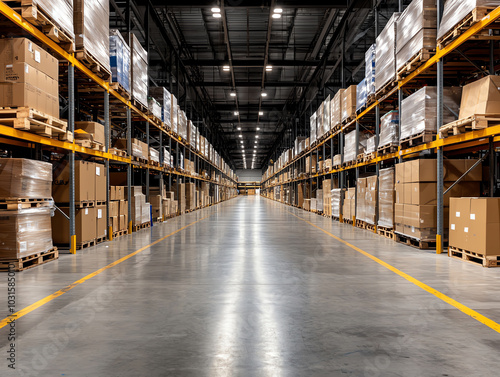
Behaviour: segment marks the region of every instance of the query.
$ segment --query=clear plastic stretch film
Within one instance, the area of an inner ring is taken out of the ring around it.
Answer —
[[[376,136],[370,136],[366,141],[366,148],[365,153],[367,154],[375,152],[375,146]]]
[[[187,140],[187,118],[185,112],[181,110],[180,112],[178,130],[179,135],[186,140]]]
[[[171,95],[171,123],[172,131],[177,134],[178,128],[178,113],[177,98],[173,95]]]
[[[356,131],[353,131],[345,135],[344,156],[344,162],[352,161],[356,159],[356,150],[355,146],[356,142]],[[366,148],[367,135],[363,133],[360,133],[359,140],[358,154],[364,153]]]
[[[159,163],[159,151],[156,150],[152,148],[149,148],[149,159],[151,160]]]
[[[330,94],[324,102],[323,113],[323,134],[324,134],[330,131],[331,127],[331,119],[330,115],[331,107],[330,101],[331,103]]]
[[[358,178],[356,185],[356,193],[357,197],[355,198],[356,212],[356,219],[363,221],[366,221],[366,197],[365,199],[367,188],[367,178]],[[351,213],[351,217],[355,214]]]
[[[315,142],[317,137],[317,133],[316,120],[317,115],[316,112],[310,117],[310,140],[311,144]]]
[[[375,65],[376,51],[376,44],[372,44],[365,54],[365,76],[367,88],[367,96],[375,93],[375,75],[376,69]]]
[[[190,132],[190,145],[194,148],[196,148],[196,141],[197,127],[190,121],[189,120]]]
[[[332,101],[331,102],[331,127],[341,124],[342,96],[344,89],[340,89],[335,95]]]
[[[52,198],[52,164],[40,161],[17,158],[2,158],[0,161],[0,198]]]
[[[378,225],[390,228],[394,227],[394,201],[395,197],[394,188],[394,168],[390,168],[386,169],[381,169],[379,172],[379,188],[378,192],[379,198],[379,216]]]
[[[434,50],[436,42],[435,40],[436,34],[436,29],[421,29],[416,35],[411,38],[396,54],[396,64],[397,70],[404,67],[407,63],[423,49],[428,50]],[[429,58],[431,53],[426,53]],[[424,56],[422,60],[428,60]]]
[[[9,260],[25,257],[34,254],[50,250],[53,246],[52,240],[51,219],[51,208],[45,207],[41,208],[35,208],[23,209],[16,211],[0,211],[0,259]]]
[[[380,126],[379,147],[381,147],[392,144],[399,144],[398,126],[399,122],[399,111],[392,110],[380,118]]]
[[[165,123],[167,127],[171,128],[171,117],[170,113],[171,105],[171,97],[169,92],[166,88],[162,87],[149,87],[149,95],[156,99],[161,107],[161,120]]]
[[[74,38],[73,21],[73,0],[36,0],[31,2],[44,12],[43,13],[51,18],[58,26],[62,28],[65,33],[71,38]]]
[[[495,8],[500,6],[500,1],[470,0],[447,0],[444,5],[443,15],[437,35],[438,40],[451,30],[452,30],[454,26],[465,18],[474,8],[479,7],[491,7]]]
[[[147,53],[137,38],[134,33],[130,33],[131,58],[132,62],[132,96],[143,105],[147,107],[148,83],[148,76]]]
[[[132,156],[138,157],[140,158],[144,158],[143,153],[142,146],[134,143],[132,143]]]
[[[331,200],[332,216],[339,217],[340,217],[340,205],[341,197],[343,190],[341,189],[332,189],[331,192]]]
[[[367,223],[375,225],[376,219],[376,215],[377,191],[377,176],[371,176],[366,179],[365,202],[365,220]]]
[[[437,23],[436,0],[413,0],[401,14],[397,21],[396,32],[396,52],[398,52],[424,28],[433,30],[434,34],[437,27]],[[434,44],[431,48],[435,48],[435,40]]]
[[[155,98],[151,97],[149,97],[148,100],[148,108],[151,113],[156,117],[159,119],[161,119],[162,113],[162,108],[161,106]]]
[[[402,101],[401,138],[402,139],[418,134],[425,131],[431,131],[436,132],[437,118],[437,92],[436,87],[424,87]],[[449,123],[457,119],[456,115],[459,111],[461,96],[461,87],[447,87],[443,89],[443,100],[444,104],[443,115],[443,124]]]
[[[131,65],[130,60],[131,59],[130,48],[119,31],[117,30],[110,30],[109,42],[110,54],[110,64],[112,76],[112,82],[118,82],[126,91],[130,93],[130,83],[131,73],[130,69]]]
[[[92,57],[108,70],[110,70],[109,49],[109,0],[95,0],[91,1],[85,0],[74,0],[74,13],[75,41],[77,49],[85,48],[86,51],[92,55]]]
[[[322,136],[323,132],[323,114],[324,102],[322,102],[318,108],[316,112],[316,138],[318,139]]]
[[[342,121],[343,121],[349,118],[353,115],[355,115],[356,105],[356,85],[352,85],[348,87],[350,88],[345,89],[342,95],[342,107],[341,111],[342,115]]]
[[[395,63],[396,21],[398,20],[400,13],[394,13],[391,17],[383,30],[376,39],[376,55],[375,66],[376,64],[375,83],[376,91],[382,88],[385,84],[394,79],[396,74]]]
[[[366,106],[367,100],[367,87],[366,78],[365,78],[357,85],[356,94],[356,110],[359,110]]]

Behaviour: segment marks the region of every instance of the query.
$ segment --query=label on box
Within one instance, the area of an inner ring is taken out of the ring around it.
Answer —
[[[36,50],[35,49],[35,53],[34,60],[39,63],[41,62],[41,56],[40,51]]]
[[[100,176],[100,167],[98,166],[96,166],[96,175],[99,176]]]
[[[27,250],[27,243],[26,241],[23,241],[19,242],[19,251],[22,252],[26,252]]]
[[[33,46],[31,41],[28,41],[28,51],[33,52]]]
[[[475,214],[470,214],[470,220],[475,220]]]
[[[458,218],[460,218],[460,212],[456,212],[456,215],[454,215]]]
[[[468,233],[468,227],[464,227],[464,232]]]
[[[102,218],[102,209],[98,209],[98,213],[97,218],[100,219]]]
[[[451,230],[455,230],[455,224],[451,224],[450,226]]]
[[[88,208],[85,208],[85,215],[88,215]]]

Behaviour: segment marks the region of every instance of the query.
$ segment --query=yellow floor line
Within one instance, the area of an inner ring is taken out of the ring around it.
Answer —
[[[207,218],[212,215],[208,215],[181,228],[133,252],[113,262],[106,266],[95,271],[46,297],[30,305],[0,321],[0,329],[8,325],[13,319],[17,320],[58,297],[61,296],[77,286],[107,270],[127,260],[145,250],[159,243],[177,233]]]
[[[483,324],[500,333],[500,324],[488,318],[435,289],[389,264],[367,252],[340,238],[310,222],[288,211],[286,211],[297,218],[322,231],[331,237],[342,243],[388,269],[424,290],[432,294],[438,298]]]

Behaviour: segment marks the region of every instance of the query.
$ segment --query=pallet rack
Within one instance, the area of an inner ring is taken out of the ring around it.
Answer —
[[[500,124],[494,125],[478,130],[469,131],[442,139],[440,138],[415,146],[404,148],[398,146],[397,152],[379,155],[365,161],[356,161],[349,166],[336,166],[328,171],[301,177],[293,177],[294,168],[302,172],[307,157],[315,154],[317,161],[324,160],[327,154],[331,155],[333,165],[333,157],[336,151],[342,156],[342,164],[344,160],[343,149],[344,136],[347,131],[356,129],[358,139],[361,123],[368,118],[374,117],[376,142],[375,151],[378,147],[379,135],[380,108],[387,99],[397,102],[397,108],[401,110],[401,104],[404,88],[415,84],[415,80],[428,75],[430,70],[435,68],[436,72],[429,74],[437,81],[438,99],[437,107],[438,111],[437,134],[443,124],[443,93],[445,68],[442,60],[468,41],[479,41],[485,45],[490,44],[490,48],[485,49],[485,60],[489,60],[490,74],[495,74],[494,47],[495,36],[474,38],[500,18],[500,6],[471,26],[445,47],[437,45],[436,50],[427,61],[404,78],[394,82],[393,88],[379,97],[356,116],[355,122],[345,123],[338,129],[332,130],[315,145],[308,148],[270,176],[265,176],[261,183],[261,195],[268,196],[273,187],[284,186],[293,187],[296,199],[299,182],[306,183],[311,193],[313,186],[319,187],[319,180],[323,178],[334,179],[334,175],[338,175],[340,189],[346,189],[346,172],[355,171],[355,179],[359,178],[359,168],[375,167],[375,172],[378,177],[381,163],[400,162],[404,159],[416,156],[421,152],[428,151],[437,154],[438,191],[437,196],[437,224],[436,251],[439,255],[443,250],[443,202],[443,153],[464,153],[484,150],[489,151],[490,165],[490,175],[489,190],[492,197],[495,188],[494,151],[500,144]],[[438,14],[437,21],[439,26],[444,1],[438,0],[437,5]],[[284,173],[291,177],[286,181],[272,183]],[[374,7],[376,36],[378,34],[378,9]],[[343,72],[344,61],[342,57],[341,66],[342,88],[346,87]],[[358,143],[356,139],[356,156],[358,156]],[[402,3],[399,2],[399,11],[402,12]],[[470,61],[466,56],[463,61]],[[342,215],[338,221],[343,222]],[[355,199],[357,202],[357,188]],[[397,99],[393,98],[397,93]]]
[[[164,126],[161,121],[139,109],[128,96],[121,95],[118,87],[102,79],[83,64],[71,50],[65,49],[63,44],[59,44],[34,26],[4,2],[0,0],[0,14],[11,22],[21,36],[27,36],[41,44],[60,60],[60,70],[65,72],[68,85],[62,85],[61,92],[65,91],[68,102],[68,131],[74,132],[75,120],[75,94],[78,90],[78,83],[83,84],[87,90],[83,95],[97,110],[95,118],[104,122],[105,132],[105,142],[104,151],[87,148],[72,142],[58,140],[16,129],[0,124],[0,143],[32,148],[49,148],[67,153],[70,171],[74,171],[76,153],[83,156],[104,162],[107,174],[107,191],[106,212],[109,212],[110,164],[121,169],[126,169],[128,192],[128,234],[132,233],[131,204],[132,175],[135,168],[146,172],[146,196],[149,197],[150,181],[150,174],[159,174],[161,186],[165,183],[164,176],[168,176],[168,183],[170,188],[173,179],[191,182],[207,182],[216,187],[223,187],[235,191],[237,179],[234,175],[211,162],[194,148]],[[196,171],[201,172],[203,168],[209,173],[207,178],[193,175],[188,172],[181,170],[179,166],[162,166],[150,162],[141,163],[132,159],[132,131],[139,131],[145,134],[149,150],[151,138],[156,137],[160,147],[160,158],[163,159],[162,148],[168,146],[170,151],[175,151],[178,162],[180,153],[191,160],[194,159]],[[125,118],[127,145],[127,158],[110,152],[112,126],[111,117]],[[70,236],[70,253],[76,253],[75,218],[75,181],[74,174],[70,174],[69,186],[70,190],[69,206]],[[108,239],[113,240],[113,234],[120,233],[112,230],[107,216]],[[215,171],[221,181],[210,179]]]

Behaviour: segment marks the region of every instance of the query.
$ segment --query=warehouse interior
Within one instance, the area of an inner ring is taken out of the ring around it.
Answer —
[[[5,291],[0,297],[1,376],[305,376],[495,376],[500,328],[500,303],[495,290],[500,264],[500,77],[500,1],[465,0],[279,0],[146,0],[0,0],[0,273]]]

